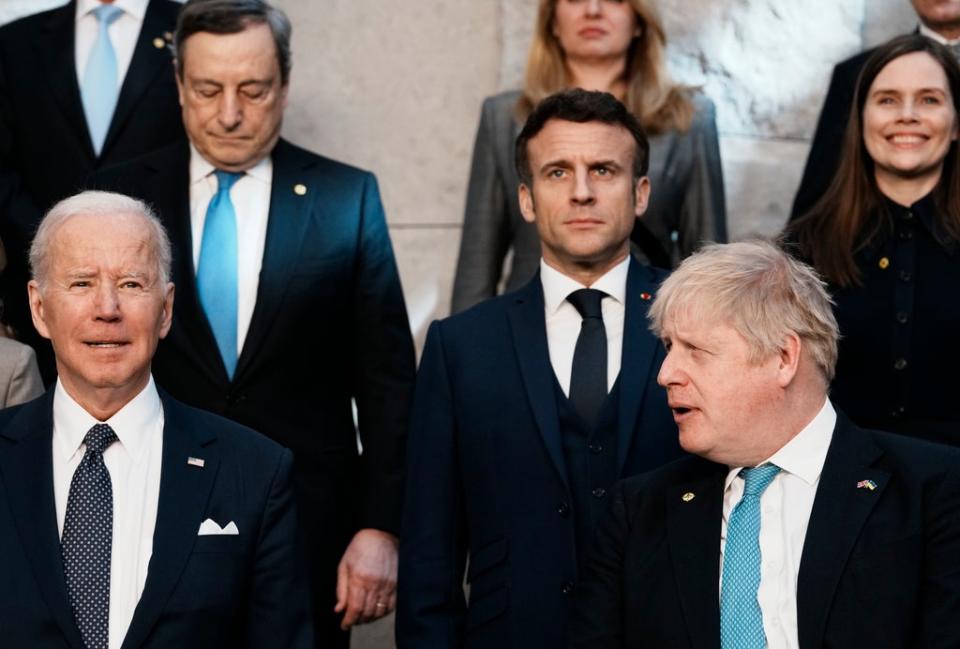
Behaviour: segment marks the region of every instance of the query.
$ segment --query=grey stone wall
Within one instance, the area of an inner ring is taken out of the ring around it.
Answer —
[[[289,12],[294,24],[294,63],[290,102],[283,135],[304,146],[369,169],[379,177],[415,335],[419,344],[431,319],[447,315],[472,143],[482,97],[520,83],[536,0],[276,0]],[[804,164],[808,144],[834,62],[914,26],[916,21],[906,0],[661,0],[661,8],[670,41],[669,64],[677,80],[698,85],[717,103],[731,235],[774,234],[784,221]],[[354,647],[384,649],[392,646],[392,619],[356,632]],[[0,23],[59,4],[64,0],[0,0]]]

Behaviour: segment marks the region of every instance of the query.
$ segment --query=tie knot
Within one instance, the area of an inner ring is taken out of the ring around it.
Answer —
[[[114,442],[118,439],[112,428],[106,424],[98,423],[91,428],[85,436],[84,441],[88,452],[100,454]]]
[[[102,4],[95,8],[92,12],[102,26],[100,27],[107,27],[123,13],[123,10],[111,4]]]
[[[745,486],[744,491],[745,495],[760,496],[769,485],[780,470],[778,466],[768,463],[752,468],[746,468],[740,471],[740,475],[745,481]]]
[[[244,174],[235,172],[230,172],[218,169],[218,170],[213,171],[218,183],[218,193],[228,193],[232,187]]]
[[[602,320],[602,316],[601,303],[606,294],[600,290],[594,289],[580,289],[573,292],[566,298],[576,309],[583,318],[596,318]]]

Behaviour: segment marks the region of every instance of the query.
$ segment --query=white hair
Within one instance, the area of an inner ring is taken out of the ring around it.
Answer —
[[[681,309],[687,309],[698,318],[729,324],[745,339],[751,350],[751,361],[758,362],[779,351],[787,334],[791,332],[799,337],[828,383],[833,379],[836,364],[839,331],[826,285],[813,268],[791,257],[771,242],[756,240],[727,244],[709,244],[686,259],[662,284],[648,314],[652,332],[662,338],[665,319]]]
[[[49,250],[56,230],[65,222],[74,216],[89,215],[108,217],[126,215],[134,215],[142,217],[153,235],[151,239],[158,266],[158,277],[163,285],[170,281],[172,258],[171,245],[165,229],[151,208],[144,202],[122,194],[102,191],[85,191],[59,201],[49,210],[42,220],[33,239],[29,253],[29,260],[32,278],[42,287],[45,282],[50,263]]]

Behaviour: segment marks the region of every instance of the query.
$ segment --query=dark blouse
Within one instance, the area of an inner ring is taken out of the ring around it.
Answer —
[[[932,199],[929,195],[908,208],[887,200],[882,232],[854,256],[861,273],[862,285],[843,288],[832,287],[841,337],[836,375],[831,391],[832,400],[859,425],[960,445],[960,266],[960,246],[943,234]]]

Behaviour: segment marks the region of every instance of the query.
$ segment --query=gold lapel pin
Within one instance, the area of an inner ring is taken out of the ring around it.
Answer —
[[[162,49],[166,46],[166,41],[162,38],[158,37],[153,39],[152,44],[157,49]]]
[[[300,196],[304,196],[307,192],[307,187],[303,184],[297,183],[299,184],[294,185],[293,190],[296,195]]]
[[[888,268],[890,264],[890,260],[886,257],[883,257],[879,260],[878,265],[880,269],[884,270]]]
[[[683,502],[687,503],[691,501],[695,498],[695,494],[692,492],[687,492],[683,494],[681,498]]]

